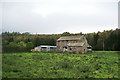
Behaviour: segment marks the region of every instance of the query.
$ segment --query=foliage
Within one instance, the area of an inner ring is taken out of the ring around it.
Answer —
[[[92,47],[93,50],[100,50],[115,51],[120,51],[120,46],[119,48],[120,42],[120,29],[115,29],[117,30],[112,30],[100,32],[98,31],[97,33],[93,33],[83,34],[82,32],[73,34],[68,32],[64,32],[63,34],[54,34],[48,35],[40,34],[42,35],[36,34],[31,34],[27,32],[26,33],[12,32],[14,33],[4,32],[2,34],[2,50],[4,53],[7,52],[28,52],[33,48],[37,46],[44,45],[50,45],[55,46],[56,44],[56,40],[62,36],[78,36],[85,35],[86,38],[88,42]]]
[[[119,63],[118,57],[118,53],[120,52],[110,51],[94,51],[96,52],[92,52],[85,54],[80,54],[56,53],[4,53],[2,57],[3,59],[3,63],[2,67],[3,73],[2,72],[3,78],[118,78],[118,61]]]
[[[69,36],[72,35],[68,32],[65,32],[61,35],[64,36]]]

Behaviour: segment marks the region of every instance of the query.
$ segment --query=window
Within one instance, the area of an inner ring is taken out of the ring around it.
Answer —
[[[67,49],[67,47],[65,45],[63,48]]]

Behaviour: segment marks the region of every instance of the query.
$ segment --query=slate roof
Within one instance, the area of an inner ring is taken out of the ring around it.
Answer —
[[[61,37],[56,41],[60,41],[69,40],[79,40],[83,37],[85,36],[63,36],[65,37]]]
[[[85,43],[86,42],[82,42],[78,43],[68,43],[67,46],[71,46],[72,47],[78,46],[79,47],[84,45]]]

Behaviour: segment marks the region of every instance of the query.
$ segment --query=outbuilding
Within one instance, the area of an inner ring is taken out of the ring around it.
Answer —
[[[58,47],[54,46],[45,45],[41,45],[36,47],[32,50],[34,51],[41,52],[51,52],[56,51],[56,48]]]

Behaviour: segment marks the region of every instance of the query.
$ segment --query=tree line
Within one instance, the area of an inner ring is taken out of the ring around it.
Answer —
[[[54,46],[56,45],[56,41],[59,37],[64,36],[77,36],[84,35],[86,38],[88,42],[92,47],[93,50],[100,50],[115,51],[120,51],[120,46],[119,48],[120,42],[120,29],[115,29],[117,30],[105,30],[102,32],[98,31],[98,32],[83,34],[82,32],[78,33],[74,33],[73,35],[73,33],[65,32],[61,34],[53,34],[49,35],[41,34],[31,34],[27,32],[23,33],[15,32],[9,33],[11,32],[2,32],[2,50],[3,54],[5,52],[30,52],[30,50],[37,46],[44,45],[49,45]]]

